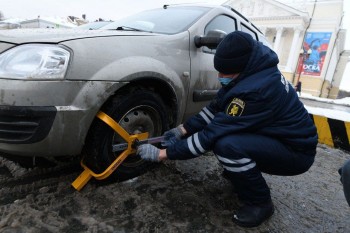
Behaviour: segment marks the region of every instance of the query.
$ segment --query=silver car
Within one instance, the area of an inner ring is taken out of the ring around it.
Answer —
[[[0,154],[9,156],[50,157],[83,155],[84,162],[97,173],[102,171],[120,154],[111,152],[111,145],[123,141],[107,124],[95,117],[98,111],[103,111],[117,121],[131,134],[149,132],[150,137],[160,135],[169,128],[175,126],[191,115],[196,113],[213,98],[220,87],[213,65],[213,56],[217,45],[227,33],[238,30],[249,33],[257,40],[267,43],[263,35],[254,25],[233,9],[225,6],[190,5],[166,6],[162,8],[146,11],[109,24],[101,30],[26,29],[7,30],[0,33]],[[128,178],[136,176],[150,165],[134,154],[128,157],[114,174],[115,178]]]
[[[101,28],[107,25],[108,24],[109,24],[113,21],[94,21],[96,22],[92,22],[81,25],[76,27],[75,29],[82,30],[96,30]]]

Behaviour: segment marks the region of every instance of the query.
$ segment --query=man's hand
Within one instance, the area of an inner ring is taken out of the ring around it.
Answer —
[[[182,124],[178,126],[167,131],[163,134],[164,138],[164,141],[161,142],[161,145],[165,147],[167,147],[176,143],[176,141],[180,140],[182,136],[183,136],[186,134],[186,130],[184,128]]]
[[[161,150],[156,147],[150,144],[142,144],[144,145],[140,145],[137,149],[137,151],[136,153],[143,159],[149,161],[155,162],[159,162],[160,161],[159,157],[160,151]]]

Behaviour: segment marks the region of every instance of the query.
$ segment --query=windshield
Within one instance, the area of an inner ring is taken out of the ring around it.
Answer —
[[[111,23],[113,21],[96,21],[98,22],[93,22],[81,25],[75,28],[79,29],[86,29],[93,30],[98,29],[106,25]]]
[[[205,7],[180,7],[172,8],[170,7],[166,9],[156,9],[142,12],[116,21],[101,28],[102,29],[117,30],[136,30],[145,31],[164,34],[173,34],[181,32],[187,30],[196,20],[210,9]]]

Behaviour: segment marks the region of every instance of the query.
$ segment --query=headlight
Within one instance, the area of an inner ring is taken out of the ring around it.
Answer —
[[[67,68],[70,56],[70,52],[58,46],[52,45],[34,45],[36,44],[28,45],[30,44],[16,47],[7,51],[0,55],[0,78],[19,79],[63,79]]]

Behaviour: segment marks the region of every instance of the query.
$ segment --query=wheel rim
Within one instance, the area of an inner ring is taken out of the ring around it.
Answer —
[[[153,137],[161,134],[162,130],[161,119],[159,114],[157,110],[151,106],[145,105],[140,105],[133,108],[123,115],[119,122],[120,126],[124,129],[130,134],[135,134],[147,132],[149,133],[149,137]],[[129,167],[135,167],[145,162],[138,156],[132,154],[127,157],[122,164],[122,166]],[[112,141],[115,143],[119,143],[126,142],[116,133],[114,133]],[[115,158],[121,154],[119,153],[114,153],[113,156]]]

